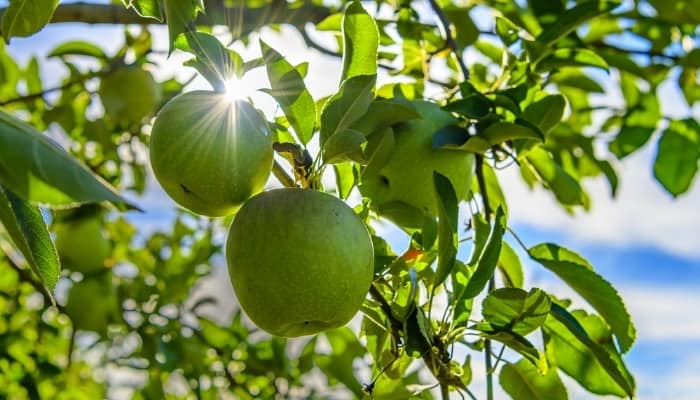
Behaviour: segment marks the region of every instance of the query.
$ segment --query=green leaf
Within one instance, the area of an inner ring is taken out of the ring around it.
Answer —
[[[479,136],[487,140],[490,145],[495,145],[516,139],[526,139],[540,141],[540,143],[544,139],[540,133],[532,129],[526,125],[508,122],[497,122],[488,126]]]
[[[550,310],[551,302],[547,294],[541,290],[536,288],[531,289],[529,293],[521,289],[515,288],[499,288],[489,293],[482,303],[482,314],[485,320],[498,330],[508,330],[523,336],[527,335],[543,325]]]
[[[544,327],[546,333],[545,345],[547,349],[548,358],[561,369],[581,384],[584,388],[593,393],[633,397],[635,384],[633,379],[613,345],[609,329],[601,319],[594,315],[587,315],[582,311],[574,311],[575,316],[556,303],[553,302],[550,315]],[[598,343],[605,343],[605,346]]]
[[[243,61],[239,54],[223,46],[219,40],[215,37],[206,33],[200,32],[188,32],[183,35],[178,37],[172,45],[176,48],[194,54],[196,58],[187,62],[186,65],[193,67],[209,82],[216,91],[223,92],[226,90],[226,82],[233,77],[240,75],[243,67]]]
[[[621,159],[642,147],[651,137],[654,131],[654,128],[624,125],[620,130],[613,141],[608,145],[611,152]]]
[[[508,208],[505,196],[502,190],[496,174],[493,168],[487,163],[483,163],[483,174],[486,187],[486,193],[488,194],[491,207],[495,209],[502,208],[506,216],[508,213]],[[472,181],[472,193],[479,193],[480,188],[479,187],[478,180],[474,179]]]
[[[365,350],[358,340],[353,332],[348,327],[344,327],[327,331],[323,333],[327,340],[330,347],[331,355],[317,355],[316,362],[322,371],[328,376],[342,383],[359,398],[361,391],[361,386],[354,374],[353,362],[357,358],[365,354]]]
[[[537,368],[540,374],[546,374],[549,370],[547,361],[545,355],[541,353],[532,343],[522,336],[510,331],[499,331],[495,332],[485,332],[481,333],[481,336],[497,341],[504,344],[508,347],[522,355]]]
[[[390,127],[386,127],[379,131],[369,136],[367,145],[365,147],[365,153],[366,165],[362,171],[362,175],[368,175],[378,172],[388,162],[392,155],[395,142],[394,130]]]
[[[280,105],[301,143],[305,145],[313,137],[316,115],[316,106],[314,100],[306,87],[300,72],[282,57],[279,53],[262,41],[260,41],[262,51],[271,87],[270,93]]]
[[[409,102],[402,101],[398,101],[394,99],[377,99],[372,102],[363,117],[352,124],[351,128],[359,131],[366,135],[370,135],[400,122],[420,118],[420,114],[415,109]]]
[[[536,63],[544,55],[547,50],[551,49],[553,44],[570,33],[580,25],[597,16],[609,12],[621,4],[617,1],[601,0],[582,1],[574,7],[565,11],[565,12],[557,17],[556,21],[549,26],[536,38],[536,50],[530,54],[532,58]]]
[[[464,296],[468,298],[474,297],[482,291],[488,282],[493,276],[498,260],[500,253],[502,241],[502,237],[506,227],[506,219],[502,209],[500,207],[496,212],[493,225],[485,245],[476,263],[476,268],[464,292]]]
[[[450,302],[453,312],[452,326],[461,326],[467,322],[471,314],[473,306],[474,298],[465,298],[463,295],[472,274],[472,270],[463,263],[457,260],[452,271],[452,293],[454,294],[454,298]]]
[[[46,287],[53,291],[60,275],[60,265],[57,253],[42,216],[39,208],[30,204],[12,192],[0,185],[0,220],[14,243],[23,255],[32,269],[41,280]]]
[[[454,27],[455,33],[455,39],[458,45],[463,48],[473,44],[479,37],[479,31],[471,17],[469,8],[461,7],[450,4],[450,6],[444,8],[445,14]]]
[[[676,197],[688,190],[698,170],[698,163],[700,159],[700,124],[694,120],[689,119],[678,121],[673,121],[663,133],[659,141],[653,170],[655,177],[669,193]]]
[[[336,178],[336,183],[339,197],[346,200],[357,181],[357,171],[354,165],[349,162],[342,162],[334,165],[334,167]]]
[[[471,226],[474,233],[474,242],[471,256],[467,264],[471,266],[475,266],[486,244],[491,233],[491,227],[481,213],[472,215]]]
[[[561,70],[551,75],[551,81],[561,86],[564,86],[579,89],[589,93],[605,93],[605,89],[596,81],[589,77],[578,69],[571,68]]]
[[[530,150],[526,156],[527,161],[532,165],[541,179],[554,194],[560,203],[571,206],[576,205],[583,205],[587,202],[583,190],[577,180],[570,175],[558,164],[552,159],[548,152],[540,147],[535,147]]]
[[[166,21],[168,27],[170,51],[174,50],[174,44],[179,35],[190,30],[190,26],[194,21],[198,13],[204,11],[204,6],[201,0],[163,0],[165,9]]]
[[[363,75],[373,75],[377,73],[377,53],[379,41],[379,34],[375,21],[365,10],[360,1],[353,1],[346,9],[342,22],[344,43],[343,50],[343,61],[342,80],[346,80],[353,77]]]
[[[137,208],[132,204],[123,198],[103,180],[91,172],[48,138],[24,122],[0,110],[0,183],[21,197],[34,203],[49,204],[56,206],[68,206],[83,203],[109,201],[123,208]]]
[[[50,21],[60,0],[10,0],[8,6],[3,13],[0,30],[2,31],[2,36],[8,44],[11,37],[24,37],[29,36],[39,31]]]
[[[509,287],[522,288],[524,279],[523,276],[523,268],[520,260],[517,254],[507,242],[502,242],[501,252],[499,257],[498,268],[501,273],[505,285]]]
[[[509,394],[513,399],[520,399],[525,398],[533,400],[566,400],[568,397],[566,389],[555,369],[551,369],[547,373],[543,375],[525,359],[522,359],[516,363],[509,363],[503,366],[499,375],[499,381],[505,392]]]
[[[434,187],[438,202],[438,263],[436,273],[433,280],[433,292],[449,275],[456,261],[458,240],[458,200],[454,189],[448,178],[434,171],[433,176]]]
[[[220,349],[233,348],[235,347],[238,341],[229,329],[221,326],[210,320],[205,318],[199,318],[199,324],[201,333],[206,340],[210,345]]]
[[[373,98],[373,91],[376,80],[376,75],[358,75],[343,82],[338,93],[331,97],[324,106],[321,113],[320,143],[323,146],[328,139],[337,133],[347,129],[356,121],[362,117],[366,113]]]
[[[547,133],[558,124],[561,122],[566,106],[566,101],[565,97],[559,94],[554,95],[549,95],[527,106],[523,112],[523,118],[538,127],[542,132]]]
[[[323,150],[324,163],[331,164],[347,161],[358,161],[353,155],[361,152],[361,145],[366,142],[365,136],[360,132],[350,129],[346,129],[335,134],[328,139],[325,143]]]
[[[592,50],[581,48],[577,49],[563,48],[554,50],[551,54],[545,57],[536,65],[535,70],[539,72],[553,71],[563,67],[571,67],[576,66],[600,68],[609,72],[609,66],[605,59]]]
[[[592,269],[590,265],[577,254],[569,250],[551,243],[545,243],[531,247],[528,251],[530,257],[544,266],[564,281],[594,308],[605,320],[610,326],[618,341],[623,352],[628,351],[635,339],[636,333],[630,315],[617,291],[605,280]]]
[[[491,110],[494,106],[491,100],[479,93],[462,98],[447,104],[444,108],[445,110],[456,113],[468,119],[480,119],[484,118],[490,114]]]
[[[517,41],[519,37],[519,30],[517,26],[512,22],[506,18],[501,16],[496,16],[495,29],[496,33],[507,47],[511,45]]]
[[[135,10],[140,16],[147,18],[153,18],[163,23],[163,16],[160,5],[158,0],[121,0],[127,8],[131,8]]]
[[[62,57],[68,55],[76,55],[93,57],[104,60],[108,59],[108,57],[100,47],[92,43],[78,40],[61,43],[49,52],[48,57]]]

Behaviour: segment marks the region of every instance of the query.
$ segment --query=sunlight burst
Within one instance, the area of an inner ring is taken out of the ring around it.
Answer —
[[[251,96],[256,90],[250,82],[244,79],[240,79],[235,77],[230,79],[225,82],[225,95],[227,99],[232,102],[239,100],[244,100]]]

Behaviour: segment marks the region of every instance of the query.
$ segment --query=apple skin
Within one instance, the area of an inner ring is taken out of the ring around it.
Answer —
[[[73,284],[69,291],[67,300],[64,311],[70,318],[73,323],[74,329],[79,330],[96,332],[102,336],[106,336],[108,324],[114,320],[119,308],[118,300],[114,288],[111,283],[111,277],[108,273],[95,277],[87,278]]]
[[[95,273],[105,268],[104,262],[111,254],[111,244],[105,233],[101,220],[96,217],[86,217],[62,222],[55,226],[55,246],[62,265],[71,270],[87,274]]]
[[[447,177],[452,184],[459,200],[467,198],[471,184],[474,156],[464,151],[432,148],[433,135],[441,128],[458,122],[450,113],[441,109],[437,104],[425,101],[414,101],[410,103],[422,117],[392,125],[395,140],[393,151],[383,167],[374,169],[371,173],[363,174],[359,188],[362,194],[370,199],[372,207],[381,215],[406,228],[421,228],[425,216],[436,217],[438,213],[438,205],[433,180],[433,170]]]
[[[229,272],[234,289],[242,309],[257,326],[273,335],[287,337],[310,335],[345,325],[357,312],[365,298],[373,278],[373,248],[369,232],[360,218],[341,200],[331,195],[311,189],[284,188],[264,192],[248,200],[236,216],[230,229],[226,247]]]
[[[163,107],[156,118],[151,132],[150,155],[151,164],[157,180],[172,199],[180,205],[196,213],[214,217],[232,214],[250,197],[262,190],[271,171],[273,159],[273,151],[267,123],[257,110],[251,104],[241,101],[231,102],[222,94],[209,91],[193,91],[175,97]]]
[[[98,92],[106,112],[112,120],[120,124],[133,124],[141,122],[144,118],[152,114],[161,99],[161,89],[154,79],[150,72],[137,67],[121,68],[102,78]]]

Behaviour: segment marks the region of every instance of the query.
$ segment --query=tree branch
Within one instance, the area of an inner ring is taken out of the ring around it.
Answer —
[[[205,0],[206,14],[200,14],[196,21],[196,25],[225,25],[231,27],[234,32],[241,34],[248,33],[266,24],[290,24],[302,28],[307,22],[316,23],[327,17],[331,11],[325,7],[315,5],[308,1],[297,7],[291,6],[284,0],[276,0],[266,7],[255,8],[241,7],[224,7],[224,0]],[[151,25],[164,23],[156,19],[140,17],[134,10],[125,8],[122,4],[100,4],[88,2],[77,2],[73,3],[60,4],[56,9],[50,23],[123,24]],[[3,7],[0,11],[0,18],[7,9]]]
[[[83,83],[90,79],[97,77],[106,75],[111,72],[110,69],[98,72],[89,72],[81,77],[67,82],[59,86],[46,89],[39,92],[32,93],[22,96],[0,101],[0,106],[5,106],[13,103],[30,101],[41,98],[45,95],[54,92],[63,90],[69,88],[74,85]]]
[[[470,74],[468,69],[462,57],[462,54],[450,28],[450,22],[439,5],[436,0],[429,0],[430,6],[438,18],[440,27],[443,32],[446,44],[449,46],[456,58],[458,64],[463,76],[464,80],[469,80]]]
[[[492,212],[488,197],[487,190],[483,170],[484,157],[478,153],[475,157],[475,172],[487,222],[491,218]],[[493,400],[493,365],[491,355],[492,345],[491,340],[487,339],[484,341],[485,347],[485,364],[486,374],[487,400]],[[488,291],[490,292],[494,290],[495,286],[494,276],[489,279],[488,286]]]

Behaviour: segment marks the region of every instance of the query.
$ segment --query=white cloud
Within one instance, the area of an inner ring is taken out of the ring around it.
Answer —
[[[581,212],[572,217],[556,204],[552,194],[541,188],[530,191],[523,182],[516,168],[509,168],[499,174],[505,195],[509,200],[511,222],[535,227],[556,230],[576,240],[593,243],[602,243],[620,246],[653,247],[675,254],[696,258],[700,258],[700,185],[695,184],[687,193],[674,200],[653,178],[652,167],[655,146],[648,146],[621,163],[618,167],[620,182],[617,198],[611,199],[605,178],[598,178],[584,183],[592,198],[592,209],[587,213]]]

